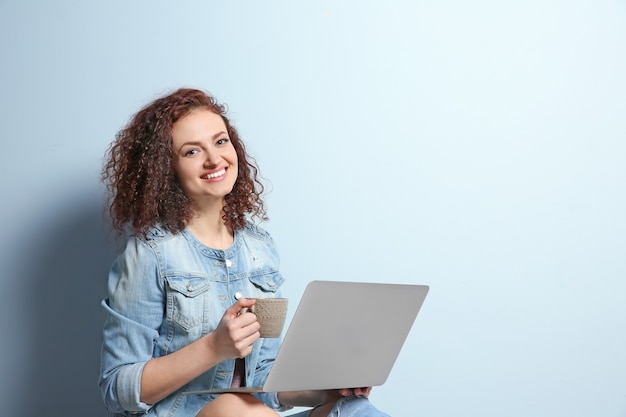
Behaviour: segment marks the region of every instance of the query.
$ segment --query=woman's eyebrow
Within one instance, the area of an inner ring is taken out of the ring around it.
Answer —
[[[178,149],[180,151],[184,146],[193,145],[199,146],[202,145],[202,140],[191,140],[183,143]],[[225,134],[227,135],[229,134],[225,131],[221,131],[216,133],[211,137],[211,140],[214,140],[221,136]]]

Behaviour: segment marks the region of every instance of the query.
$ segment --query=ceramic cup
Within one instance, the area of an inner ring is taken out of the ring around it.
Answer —
[[[287,312],[288,302],[288,298],[255,298],[256,302],[254,305],[249,308],[244,309],[245,312],[250,312],[256,315],[260,326],[260,335],[264,338],[275,338],[280,337],[285,321]]]

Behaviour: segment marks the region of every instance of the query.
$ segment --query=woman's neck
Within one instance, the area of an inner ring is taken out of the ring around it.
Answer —
[[[234,233],[224,222],[222,218],[222,209],[216,210],[214,207],[213,210],[207,210],[196,212],[196,215],[188,222],[187,227],[196,238],[206,246],[216,249],[226,249],[232,245],[234,241]]]

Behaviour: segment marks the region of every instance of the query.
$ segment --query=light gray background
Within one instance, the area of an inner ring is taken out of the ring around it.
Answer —
[[[102,217],[101,158],[114,135],[143,104],[178,86],[201,87],[230,105],[232,117],[271,184],[268,199],[271,221],[264,226],[275,236],[282,253],[287,295],[297,301],[306,283],[316,278],[429,284],[432,290],[387,383],[372,393],[373,401],[394,416],[626,417],[626,219],[626,4],[625,0],[431,1],[162,1],[0,1],[1,210],[0,372],[2,416],[104,416],[97,387],[102,299],[106,274],[115,250]]]

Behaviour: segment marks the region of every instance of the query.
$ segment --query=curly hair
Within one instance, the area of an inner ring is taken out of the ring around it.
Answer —
[[[106,161],[102,170],[102,180],[106,187],[110,203],[109,208],[113,229],[122,235],[129,227],[133,233],[145,236],[156,225],[173,232],[180,232],[194,215],[190,198],[184,193],[175,176],[172,164],[172,128],[177,121],[197,109],[206,109],[222,117],[238,158],[238,176],[232,191],[226,196],[222,217],[226,225],[233,230],[243,229],[249,217],[256,217],[262,220],[268,220],[261,196],[264,190],[254,159],[248,155],[236,129],[226,116],[226,106],[207,93],[200,90],[182,88],[152,102],[137,113],[125,128],[118,132],[115,139],[110,145],[105,156]]]

